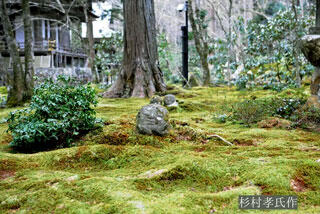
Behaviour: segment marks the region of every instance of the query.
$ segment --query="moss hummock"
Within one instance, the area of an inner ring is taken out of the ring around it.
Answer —
[[[214,122],[214,115],[220,113],[231,104],[254,96],[263,97],[275,95],[275,92],[259,90],[249,91],[237,91],[231,87],[207,88],[197,87],[189,91],[175,86],[172,90],[179,101],[184,103],[177,109],[170,112],[170,121],[173,128],[166,137],[139,135],[135,129],[135,117],[141,107],[149,103],[148,99],[101,99],[97,108],[98,116],[106,120],[103,129],[93,131],[75,142],[75,147],[34,154],[14,154],[7,148],[11,138],[5,131],[8,124],[0,123],[0,213],[214,213],[320,213],[320,163],[315,161],[320,160],[320,133],[303,131],[299,129],[291,130],[276,128],[260,128],[256,125],[250,128],[239,124]],[[254,194],[283,195],[299,195],[299,211],[238,211],[238,195],[253,195]],[[217,134],[236,145],[231,147],[216,139],[207,140],[207,135]],[[6,116],[11,109],[0,109],[0,121]]]

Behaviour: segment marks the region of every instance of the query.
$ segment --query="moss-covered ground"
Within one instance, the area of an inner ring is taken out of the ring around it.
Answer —
[[[257,90],[249,92],[221,87],[217,88],[195,88],[190,91],[176,88],[168,92],[176,94],[179,101],[184,101],[180,108],[170,112],[170,118],[173,128],[167,137],[145,136],[137,134],[135,130],[135,117],[140,107],[150,102],[146,99],[101,99],[97,108],[98,116],[106,120],[103,129],[94,131],[76,141],[76,145],[70,148],[34,154],[19,154],[11,152],[7,147],[11,137],[5,132],[8,124],[0,123],[0,213],[157,213],[310,213],[320,213],[320,162],[320,133],[310,132],[298,129],[290,130],[273,128],[265,129],[230,123],[216,123],[212,117],[234,102],[253,96],[262,97],[276,94],[276,92]],[[297,195],[299,199],[299,209],[292,211],[239,211],[238,206],[238,195],[253,195],[254,194],[277,195]],[[218,134],[236,145],[228,146],[217,139],[207,139],[207,135]],[[12,109],[1,109],[0,114],[0,121],[9,113]]]

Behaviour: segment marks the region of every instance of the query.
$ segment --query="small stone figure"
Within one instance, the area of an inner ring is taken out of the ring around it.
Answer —
[[[155,96],[151,98],[150,103],[151,104],[157,104],[161,105],[162,103],[162,98],[159,96]]]
[[[158,104],[148,104],[150,105],[143,106],[139,112],[136,119],[136,125],[137,129],[140,134],[144,134],[153,135],[151,134],[162,136],[167,135],[170,127],[170,125],[168,121],[168,110],[164,107]]]
[[[178,102],[176,100],[175,96],[171,94],[167,95],[164,97],[164,105],[167,107],[176,107],[178,106]]]

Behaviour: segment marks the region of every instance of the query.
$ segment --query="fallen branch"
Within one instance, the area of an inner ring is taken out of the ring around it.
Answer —
[[[233,144],[222,137],[218,135],[210,135],[209,134],[208,139],[217,138],[219,139],[230,146],[234,146],[234,144]]]

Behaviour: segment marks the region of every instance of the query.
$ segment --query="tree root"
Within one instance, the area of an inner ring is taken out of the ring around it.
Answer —
[[[210,135],[209,134],[208,139],[218,138],[219,139],[230,146],[234,146],[234,144],[233,144],[222,137],[218,135]]]

